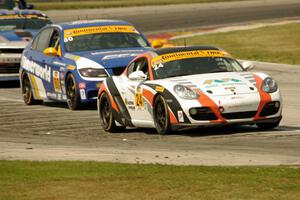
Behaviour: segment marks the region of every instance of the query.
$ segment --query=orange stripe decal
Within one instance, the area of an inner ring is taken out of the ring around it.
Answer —
[[[120,112],[117,105],[114,100],[113,98],[106,87],[104,83],[102,83],[100,88],[99,91],[99,96],[104,92],[106,92],[110,99],[111,104],[112,108],[116,110],[118,112]]]
[[[143,98],[144,96],[150,103],[151,107],[155,106],[153,105],[154,103],[154,94],[148,90],[147,89],[143,89],[142,94],[143,94]]]
[[[169,112],[170,122],[172,124],[177,124],[178,122],[178,121],[171,109],[168,107]]]
[[[226,121],[221,115],[219,111],[219,108],[217,104],[205,94],[199,92],[200,97],[197,99],[200,104],[204,107],[209,107],[214,113],[218,118],[217,120],[210,120],[210,122],[214,123],[218,122],[217,123],[223,122],[224,124]]]
[[[271,101],[271,97],[270,94],[267,93],[263,91],[262,91],[261,87],[262,88],[263,81],[259,76],[255,75],[254,74],[255,81],[256,79],[257,88],[259,92],[260,97],[260,101],[256,115],[254,118],[254,120],[266,118],[267,117],[260,117],[259,115],[266,103]]]

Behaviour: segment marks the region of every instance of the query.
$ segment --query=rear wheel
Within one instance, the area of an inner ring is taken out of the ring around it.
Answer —
[[[256,126],[261,129],[272,129],[278,126],[280,122],[280,120],[273,122],[266,123],[268,122],[264,123],[257,123]]]
[[[164,135],[169,133],[171,129],[169,117],[168,107],[166,102],[164,98],[163,97],[159,95],[155,100],[154,105],[154,121],[156,129],[158,133]]]
[[[23,73],[22,77],[21,81],[22,79],[22,86],[21,90],[22,88],[22,93],[23,99],[26,105],[33,105],[42,104],[43,102],[42,100],[38,100],[34,99],[34,98],[30,81],[28,75],[25,73]]]
[[[81,100],[80,99],[79,90],[78,90],[75,78],[73,75],[74,74],[69,74],[66,79],[66,91],[67,101],[68,107],[72,110],[77,110],[81,108],[82,106]]]
[[[113,116],[111,104],[110,100],[108,96],[105,92],[103,92],[100,97],[98,103],[98,110],[101,124],[104,130],[108,132],[115,132],[120,131],[125,129],[125,127],[118,127],[115,122],[115,120]]]

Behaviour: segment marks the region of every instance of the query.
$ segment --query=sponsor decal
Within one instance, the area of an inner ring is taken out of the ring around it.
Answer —
[[[164,89],[164,87],[160,86],[156,86],[155,90],[158,92],[159,92],[163,93]]]
[[[78,85],[80,89],[85,89],[86,87],[86,83],[84,82],[80,82],[82,83],[78,83],[80,84]]]
[[[159,63],[171,62],[169,61],[171,61],[184,59],[202,57],[232,57],[228,53],[223,51],[217,50],[193,50],[195,51],[190,51],[180,52],[165,54],[158,56],[152,59],[152,63],[151,63],[154,69]]]
[[[102,60],[116,59],[130,57],[135,57],[139,55],[139,53],[133,53],[129,54],[122,54],[110,55],[104,56]]]
[[[179,122],[184,122],[183,110],[182,112],[181,110],[177,112]]]
[[[85,100],[86,98],[86,96],[85,89],[80,89],[80,95],[82,100]]]
[[[57,71],[53,71],[53,81],[54,91],[60,93],[61,93],[61,89],[60,76],[60,72]]]
[[[76,67],[72,65],[68,65],[67,69],[72,70],[74,70]]]
[[[66,66],[66,64],[65,63],[57,62],[59,61],[54,61],[53,64],[61,66]]]
[[[208,84],[219,83],[231,83],[229,82],[234,83],[238,83],[242,82],[241,80],[229,78],[225,78],[223,79],[219,79],[205,80],[203,84],[205,85],[206,84],[210,85]]]
[[[76,37],[76,36],[93,34],[102,33],[113,33],[117,32],[134,33],[138,33],[136,29],[132,26],[124,25],[117,25],[113,26],[100,26],[86,27],[82,28],[68,29],[64,31],[64,39],[67,39],[67,41],[70,41],[70,38]]]
[[[0,19],[15,19],[30,18],[34,18],[43,19],[47,19],[47,18],[40,15],[30,14],[26,15],[18,14],[10,14],[6,15],[2,15],[1,14]]]
[[[30,72],[40,78],[50,83],[51,81],[51,68],[49,66],[45,65],[44,67],[40,65],[35,62],[31,61],[25,57],[23,57],[22,60],[22,67],[29,72]]]
[[[143,99],[142,92],[139,92],[135,93],[135,106],[139,108],[143,107],[144,103]]]

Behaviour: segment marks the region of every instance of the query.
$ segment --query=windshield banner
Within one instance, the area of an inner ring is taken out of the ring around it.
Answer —
[[[125,26],[120,25],[116,26],[102,26],[88,27],[72,29],[68,29],[64,31],[64,38],[67,38],[76,36],[92,34],[103,33],[112,33],[119,32],[134,33],[138,33],[138,31],[132,26]]]
[[[231,57],[229,53],[223,51],[217,50],[193,50],[195,51],[190,51],[180,52],[165,54],[155,57],[152,61],[152,65],[153,67],[157,65],[158,64],[172,61],[177,60],[192,58],[203,57]]]

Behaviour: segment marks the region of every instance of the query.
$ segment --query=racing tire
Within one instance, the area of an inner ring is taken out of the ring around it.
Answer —
[[[168,106],[164,98],[160,95],[156,97],[154,104],[154,113],[153,111],[154,118],[154,122],[157,132],[162,135],[166,135],[166,134],[170,133],[171,129],[170,121],[169,117]]]
[[[77,110],[82,108],[82,105],[78,88],[77,89],[77,84],[74,75],[70,73],[67,77],[66,80],[66,88],[67,104],[69,108],[69,109],[73,110]]]
[[[35,99],[33,94],[31,84],[28,75],[25,73],[24,72],[21,79],[22,85],[21,83],[22,89],[22,93],[23,99],[26,105],[38,105],[43,103],[43,100],[37,100]]]
[[[103,92],[100,97],[98,101],[98,109],[100,120],[101,125],[106,132],[119,132],[125,129],[127,127],[122,126],[120,127],[116,125],[114,117],[112,111],[113,111],[112,108],[110,99],[106,93],[104,92]]]
[[[268,129],[272,129],[278,126],[279,126],[280,120],[273,122],[259,123],[257,123],[256,126],[260,129],[266,130]]]

